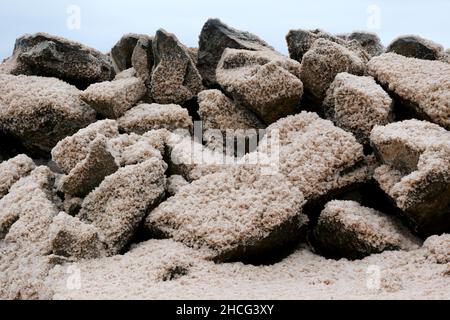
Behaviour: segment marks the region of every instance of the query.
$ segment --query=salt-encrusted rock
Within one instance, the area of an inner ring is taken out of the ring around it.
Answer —
[[[298,187],[307,201],[312,201],[322,197],[333,195],[341,190],[366,181],[371,177],[372,169],[369,160],[364,156],[363,146],[358,143],[353,135],[333,125],[331,121],[321,119],[316,113],[303,112],[299,114],[282,119],[267,128],[266,133],[258,148],[258,153],[266,154],[269,158],[274,170],[283,173],[294,186]]]
[[[347,35],[345,39],[350,41],[354,40],[358,42],[365,51],[372,57],[377,56],[385,52],[385,49],[381,42],[381,39],[375,33],[358,31],[357,32],[353,32]]]
[[[283,56],[273,51],[254,51],[234,49],[225,49],[222,58],[219,63],[216,75],[217,81],[224,90],[237,102],[253,111],[262,120],[267,124],[271,124],[279,119],[295,112],[301,99],[303,92],[303,86],[300,80],[300,64],[293,60]]]
[[[388,53],[372,59],[368,65],[368,72],[380,83],[391,92],[396,95],[403,108],[408,108],[404,111],[411,111],[413,116],[418,118],[436,123],[450,130],[450,65],[446,63],[435,61],[431,61],[409,58],[393,53]]]
[[[213,86],[216,82],[216,69],[219,62],[225,49],[228,48],[242,49],[255,51],[266,50],[274,50],[268,44],[255,35],[248,32],[237,30],[226,25],[218,19],[209,19],[204,25],[200,35],[197,66],[206,86]]]
[[[95,121],[95,111],[80,99],[80,91],[74,87],[57,79],[27,76],[0,75],[0,126],[2,130],[16,137],[29,149],[48,152],[62,139]]]
[[[115,70],[118,73],[132,67],[132,58],[133,52],[136,46],[138,41],[143,35],[135,34],[126,34],[117,42],[111,50],[111,56]]]
[[[43,33],[39,33],[31,35],[24,35],[16,40],[15,46],[11,62],[13,66],[11,73],[17,75],[21,74],[48,77],[55,77],[83,89],[93,83],[111,80],[114,76],[114,70],[107,56],[96,50],[85,46],[79,43],[55,36]]]
[[[178,175],[171,175],[167,180],[167,192],[169,196],[173,196],[178,193],[181,189],[189,184],[182,176]]]
[[[312,96],[313,100],[321,102],[324,98],[329,87],[338,73],[345,72],[357,75],[363,75],[366,69],[365,62],[356,54],[343,46],[327,40],[320,39],[315,42],[311,48],[303,57],[301,68],[301,77],[305,90]]]
[[[193,129],[193,123],[187,109],[185,109],[178,105],[171,104],[167,105],[155,104],[141,104],[126,112],[118,121],[120,129],[128,133],[143,134],[151,130],[164,129],[171,131],[177,130],[178,129],[192,131]]]
[[[89,145],[99,134],[104,136],[107,138],[111,138],[119,135],[118,126],[116,120],[101,120],[103,121],[98,121],[80,130],[75,134],[60,141],[52,150],[52,159],[64,173],[68,173],[80,162],[85,159],[89,152]]]
[[[352,201],[331,201],[325,207],[320,216],[317,224],[313,232],[313,239],[314,247],[321,253],[329,257],[336,258],[360,259],[366,256],[373,254],[380,253],[387,250],[411,250],[419,248],[420,241],[413,236],[401,223],[396,217],[385,214],[373,209],[361,206],[359,203]]]
[[[424,243],[423,247],[427,249],[428,253],[427,258],[432,260],[439,264],[450,264],[450,234],[446,234],[439,236],[433,236],[427,239]]]
[[[426,236],[450,231],[450,133],[437,125],[417,120],[408,120],[401,122],[390,124],[384,127],[376,126],[372,131],[371,140],[375,150],[385,165],[383,165],[375,170],[374,177],[383,191],[388,195],[403,212],[405,217],[410,221],[413,229],[420,234]]]
[[[71,196],[67,194],[64,196],[64,200],[62,206],[64,212],[71,216],[76,216],[79,212],[80,211],[83,200],[83,198],[75,197]]]
[[[112,154],[107,145],[107,138],[102,135],[98,135],[97,138],[90,143],[88,153],[85,159],[80,162],[70,171],[68,175],[62,177],[60,183],[60,190],[72,196],[79,197],[84,197],[100,184],[104,178],[118,170],[118,167]]]
[[[92,85],[82,93],[81,97],[86,102],[100,114],[108,118],[116,119],[122,116],[125,112],[133,107],[146,93],[146,87],[144,83],[141,79],[133,77],[134,78],[129,78],[121,79],[110,82],[104,82]]]
[[[355,76],[348,73],[341,73],[336,76],[327,93],[327,96],[323,104],[325,115],[339,127],[345,130],[353,133],[360,143],[365,144],[369,143],[369,137],[372,130],[375,125],[384,125],[393,121],[393,101],[385,91],[375,81],[372,77]]]
[[[401,36],[391,42],[386,51],[391,52],[407,57],[429,60],[438,60],[441,56],[444,50],[442,46],[430,40],[414,35],[408,35],[404,36]]]
[[[130,68],[123,71],[122,71],[115,76],[114,80],[120,80],[124,79],[133,78],[137,76],[136,71],[134,68]]]
[[[153,49],[152,45],[153,37],[145,36],[141,36],[138,41],[134,49],[131,60],[132,66],[136,70],[137,76],[143,80],[148,90],[149,95],[150,93],[149,88],[150,90],[151,75],[154,62]]]
[[[164,194],[166,181],[164,176],[167,166],[164,162],[157,158],[153,158],[136,165],[130,165],[120,169],[115,173],[105,178],[98,188],[97,188],[86,197],[82,205],[79,215],[80,220],[91,224],[98,229],[99,235],[106,247],[107,254],[110,255],[118,254],[124,249],[149,210],[158,205]]]
[[[170,198],[151,213],[146,220],[146,226],[154,233],[172,238],[194,248],[204,248],[212,251],[213,260],[224,261],[246,259],[264,254],[298,238],[302,228],[307,224],[308,218],[302,214],[303,197],[301,193],[287,181],[283,175],[262,175],[258,166],[250,166],[246,167],[236,166],[222,172],[206,176],[181,189],[174,197]]]
[[[169,33],[162,29],[156,31],[156,35],[152,42],[154,58],[154,66],[151,81],[151,91],[153,100],[158,103],[163,104],[182,104],[194,98],[202,89],[202,79],[194,63],[191,58],[187,48],[179,42],[175,35]]]
[[[1,163],[0,164],[0,199],[7,194],[11,186],[21,178],[29,174],[36,166],[32,159],[25,155],[22,154]]]
[[[61,211],[54,219],[49,231],[50,233],[49,237],[53,254],[64,257],[76,259],[91,259],[100,257],[105,255],[105,253],[103,245],[99,238],[97,230],[94,226],[82,222],[77,218],[71,216]]]

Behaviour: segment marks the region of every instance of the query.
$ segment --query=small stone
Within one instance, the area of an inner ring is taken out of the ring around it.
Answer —
[[[428,258],[434,261],[439,264],[450,264],[450,234],[445,234],[440,236],[433,236],[429,238],[425,241],[423,246],[428,252]]]
[[[368,54],[372,57],[380,55],[385,52],[385,49],[381,42],[380,38],[375,33],[358,31],[357,32],[353,32],[346,36],[346,40],[350,41],[353,40],[357,41]]]
[[[25,155],[22,154],[1,163],[0,164],[0,199],[8,193],[12,185],[20,179],[28,175],[31,171],[35,169],[35,164],[32,159]]]
[[[111,56],[116,73],[123,71],[132,67],[132,55],[138,41],[143,35],[135,34],[126,34],[119,40],[111,50]]]
[[[444,50],[442,46],[434,42],[415,35],[408,35],[404,36],[401,36],[394,40],[388,47],[386,51],[391,52],[407,57],[429,60],[438,60],[441,56]]]

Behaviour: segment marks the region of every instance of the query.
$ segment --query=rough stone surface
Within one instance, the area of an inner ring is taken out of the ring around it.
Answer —
[[[379,55],[385,52],[385,49],[381,42],[381,39],[375,33],[358,31],[349,34],[346,38],[348,40],[354,40],[358,42],[370,56],[374,57]]]
[[[118,126],[116,120],[101,120],[103,121],[98,121],[80,130],[75,134],[60,141],[52,150],[52,159],[64,173],[68,173],[80,162],[88,156],[90,143],[97,138],[97,135],[102,135],[108,138],[111,138],[119,135]]]
[[[431,41],[415,35],[408,35],[404,36],[401,36],[392,41],[392,42],[388,47],[386,51],[391,52],[407,57],[429,60],[438,60],[441,56],[443,52],[443,47],[440,45]]]
[[[283,175],[263,176],[260,172],[258,167],[251,167],[245,168],[238,166],[226,171],[206,176],[181,189],[174,197],[170,198],[151,213],[146,221],[147,228],[154,232],[184,243],[190,247],[207,249],[212,251],[213,260],[221,261],[233,260],[260,255],[296,238],[309,219],[301,213],[303,201],[302,194],[285,179]]]
[[[362,206],[358,203],[353,201],[331,201],[325,207],[320,216],[317,224],[313,232],[314,241],[315,248],[326,255],[330,255],[335,258],[360,259],[375,253],[380,253],[386,250],[409,250],[418,249],[420,245],[420,240],[416,239],[401,223],[396,217],[387,215],[376,210]]]
[[[107,56],[96,50],[85,46],[79,43],[55,36],[43,33],[37,33],[32,35],[28,34],[21,37],[16,40],[14,51],[10,63],[13,65],[11,73],[17,75],[21,74],[48,77],[55,77],[74,85],[82,89],[93,83],[111,80],[114,76],[114,70]]]
[[[36,166],[32,159],[25,155],[22,154],[1,163],[0,164],[0,199],[8,193],[11,186],[20,179],[29,174]]]
[[[135,34],[126,34],[117,42],[111,50],[111,56],[116,73],[123,71],[132,67],[132,58],[133,52],[136,46],[138,41],[143,35]]]
[[[301,68],[301,79],[305,89],[312,97],[312,99],[321,102],[325,98],[327,90],[338,73],[345,72],[357,75],[364,75],[366,67],[365,62],[356,54],[345,47],[336,43],[323,39],[318,39],[307,53],[303,56]]]
[[[167,105],[157,104],[141,104],[127,111],[118,121],[120,129],[128,133],[143,134],[151,130],[164,129],[171,131],[178,130],[176,129],[187,130],[192,132],[193,128],[193,123],[190,117],[187,109],[185,109],[178,105],[171,104]]]
[[[178,193],[181,189],[189,184],[182,176],[178,175],[171,175],[167,180],[167,192],[169,196],[173,196]]]
[[[133,67],[136,71],[137,76],[143,80],[147,88],[145,99],[149,101],[151,100],[151,76],[154,63],[153,48],[153,37],[143,36],[139,38],[132,55],[131,62]]]
[[[124,115],[124,113],[138,103],[138,101],[146,94],[146,88],[144,83],[141,79],[133,77],[134,78],[128,78],[116,80],[109,82],[104,82],[92,85],[82,93],[82,99],[86,102],[100,114],[108,118],[116,119]]]
[[[270,124],[287,115],[294,113],[300,102],[303,92],[303,85],[299,78],[300,76],[300,63],[272,51],[255,51],[232,49],[225,49],[225,50],[217,68],[216,78],[218,82],[225,91],[234,98],[235,101],[255,112],[258,117],[266,123]]]
[[[393,121],[393,101],[385,91],[376,83],[372,77],[367,77],[357,76],[346,73],[339,73],[335,78],[328,91],[323,105],[326,116],[331,120],[339,127],[345,130],[353,133],[360,143],[368,144],[371,131],[375,125],[384,125]]]
[[[19,139],[25,146],[33,150],[48,152],[62,139],[74,133],[81,128],[86,126],[95,121],[95,111],[80,99],[80,91],[72,86],[54,78],[46,78],[31,76],[0,75],[0,125],[2,129]]]
[[[202,79],[194,63],[191,58],[187,48],[179,42],[175,35],[169,33],[162,29],[156,31],[156,35],[152,42],[154,58],[154,66],[151,81],[151,91],[153,100],[158,103],[163,104],[182,104],[194,98],[202,89]]]
[[[404,106],[412,109],[412,115],[428,121],[434,122],[450,130],[450,65],[442,62],[422,60],[418,59],[404,57],[393,53],[388,53],[372,59],[368,65],[368,71],[374,78],[391,92],[398,96]]]
[[[211,86],[216,84],[216,69],[224,51],[227,48],[242,49],[255,51],[268,50],[274,50],[268,44],[255,35],[248,32],[237,30],[228,26],[218,19],[209,19],[204,25],[200,35],[197,66],[206,86]]]
[[[384,126],[376,126],[372,132],[371,139],[374,148],[384,164],[376,169],[374,177],[380,186],[403,212],[405,216],[410,222],[415,231],[422,235],[439,234],[450,231],[450,133],[437,125],[423,121],[413,120],[409,120]]]
[[[154,158],[136,165],[130,165],[120,169],[115,173],[105,178],[98,188],[97,188],[87,196],[83,202],[79,215],[80,220],[85,222],[90,223],[98,229],[100,238],[105,245],[108,256],[118,254],[128,245],[131,238],[149,210],[158,204],[164,194],[166,183],[164,173],[167,167],[160,159]]]
[[[116,75],[114,79],[115,80],[119,80],[131,78],[136,77],[137,74],[135,69],[134,68],[131,68],[124,70],[117,74]]]

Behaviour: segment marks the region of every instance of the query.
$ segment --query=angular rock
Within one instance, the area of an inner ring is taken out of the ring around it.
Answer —
[[[71,196],[67,194],[64,198],[63,205],[62,207],[64,212],[71,216],[75,216],[78,214],[82,204],[83,200],[82,198],[75,197],[71,197]]]
[[[143,80],[146,86],[150,95],[151,81],[151,77],[152,69],[154,64],[153,47],[153,37],[145,36],[141,36],[138,41],[135,47],[132,55],[131,62],[133,67],[136,71],[137,76]]]
[[[178,175],[171,175],[167,180],[167,192],[169,196],[173,196],[178,193],[181,189],[189,184],[182,176]]]
[[[450,65],[446,63],[435,61],[430,61],[404,57],[393,53],[388,53],[372,59],[368,65],[368,72],[391,93],[394,94],[404,112],[408,113],[410,117],[416,117],[423,120],[434,122],[450,130]]]
[[[146,227],[156,234],[172,238],[194,248],[201,248],[210,250],[214,260],[223,261],[246,259],[259,256],[278,248],[291,241],[297,239],[302,229],[308,223],[308,218],[301,213],[303,202],[302,194],[286,180],[283,175],[266,176],[261,174],[258,167],[252,166],[246,167],[236,166],[226,171],[206,176],[181,189],[174,197],[170,198],[151,213],[146,220]]]
[[[101,120],[103,121],[98,121],[80,130],[75,134],[60,141],[53,149],[51,153],[53,160],[64,173],[68,174],[77,164],[85,159],[88,156],[90,143],[95,140],[99,134],[109,138],[111,138],[119,135],[117,122],[113,120]]]
[[[391,42],[386,51],[391,52],[407,57],[429,60],[438,60],[442,55],[444,50],[442,46],[434,42],[415,35],[405,35],[397,38]]]
[[[206,86],[212,86],[216,84],[216,69],[224,51],[227,48],[242,49],[255,51],[266,50],[273,50],[272,47],[255,35],[248,32],[237,30],[226,25],[218,19],[209,19],[204,25],[200,35],[198,54],[198,60],[197,67],[203,79]]]
[[[380,55],[385,52],[385,49],[381,42],[381,39],[375,33],[358,31],[351,33],[344,38],[349,41],[354,40],[358,42],[365,51],[372,57]]]
[[[90,223],[98,229],[99,235],[106,247],[107,255],[114,255],[120,253],[127,245],[142,221],[149,210],[158,205],[164,194],[166,181],[164,174],[167,167],[165,163],[159,159],[155,158],[146,161],[136,165],[130,165],[120,169],[115,173],[105,178],[98,188],[97,188],[87,196],[83,202],[79,215],[81,221]]]
[[[328,40],[318,39],[312,46],[310,50],[303,56],[301,68],[301,79],[305,89],[311,96],[313,101],[322,102],[329,87],[338,73],[345,72],[357,75],[364,75],[366,67],[364,60],[360,58],[357,54],[343,46]]]
[[[426,236],[450,231],[450,133],[437,125],[417,120],[409,120],[384,126],[376,126],[372,131],[371,140],[376,152],[384,164],[376,169],[374,177],[382,189],[395,203],[403,212],[404,216],[409,220],[413,229],[418,233]]]
[[[132,58],[133,52],[136,46],[139,39],[145,35],[135,34],[126,34],[117,42],[111,50],[111,56],[116,73],[123,71],[132,67]]]
[[[106,136],[98,135],[96,139],[91,142],[89,146],[89,151],[85,159],[80,162],[70,171],[68,175],[62,177],[60,184],[60,190],[74,197],[83,197],[87,195],[101,183],[105,177],[112,174],[119,169],[115,161],[115,159],[108,148]]]
[[[335,78],[328,91],[323,106],[326,117],[331,120],[339,127],[354,134],[358,141],[363,144],[368,144],[371,131],[375,125],[384,125],[393,121],[393,101],[385,91],[376,83],[372,77],[367,77],[357,76],[346,73],[339,73]]]
[[[36,166],[32,159],[25,155],[22,154],[1,163],[0,164],[0,199],[8,193],[12,185],[20,179],[29,174]]]
[[[119,80],[131,78],[135,78],[137,74],[136,75],[136,70],[133,68],[129,68],[117,74],[116,75],[114,79],[115,80]]]
[[[313,231],[314,246],[320,253],[333,258],[361,259],[366,256],[379,253],[388,250],[412,250],[420,248],[420,240],[414,237],[401,223],[396,217],[385,214],[373,209],[361,206],[359,203],[352,201],[331,201],[325,207],[320,216],[317,224]]]
[[[192,132],[193,128],[192,120],[187,110],[178,105],[171,104],[167,105],[155,104],[141,104],[126,112],[118,121],[119,126],[122,131],[129,133],[143,134],[151,130],[164,129],[171,131],[178,130],[176,129],[187,130]]]
[[[146,92],[146,88],[144,83],[141,79],[133,77],[134,78],[129,78],[121,79],[110,82],[104,82],[92,85],[82,93],[81,97],[86,102],[100,114],[108,118],[116,119],[124,115],[124,113],[138,103],[145,94]]]
[[[10,63],[13,65],[11,73],[17,75],[21,74],[48,77],[55,77],[83,89],[94,83],[111,80],[114,76],[114,70],[107,56],[96,50],[85,46],[79,43],[55,36],[43,33],[38,33],[31,35],[24,35],[16,40],[14,51]]]
[[[428,258],[434,261],[439,264],[450,264],[450,234],[445,234],[440,236],[433,236],[427,239],[424,243],[423,247],[427,249],[428,253]]]
[[[45,78],[29,76],[0,75],[0,125],[2,130],[17,138],[28,148],[32,150],[48,152],[62,139],[95,121],[95,111],[80,99],[80,91],[72,86],[54,78]]]
[[[151,91],[153,100],[157,103],[164,104],[182,104],[194,98],[202,89],[202,79],[194,63],[191,58],[187,48],[179,42],[175,35],[169,33],[162,29],[156,31],[156,35],[152,42],[154,58],[154,66],[151,81]]]
[[[269,125],[281,118],[294,113],[300,102],[303,92],[303,85],[299,78],[300,76],[301,65],[297,62],[272,51],[255,51],[232,49],[226,49],[218,65],[216,75],[217,81],[226,92],[233,97],[235,101],[251,110],[262,120]]]

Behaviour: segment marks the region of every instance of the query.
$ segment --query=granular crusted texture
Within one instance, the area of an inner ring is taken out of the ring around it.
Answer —
[[[0,164],[0,199],[7,194],[11,186],[21,178],[29,174],[35,167],[33,160],[26,155],[22,154],[1,163]]]
[[[178,105],[170,104],[166,105],[156,104],[141,104],[124,113],[126,114],[117,121],[121,130],[128,133],[132,132],[138,134],[143,134],[151,130],[164,129],[171,131],[179,129],[191,131],[193,130],[193,123],[187,109],[185,109]]]
[[[316,113],[303,112],[299,114],[282,119],[267,128],[266,134],[258,149],[259,153],[268,154],[277,170],[284,174],[303,193],[306,200],[311,200],[356,183],[366,181],[371,175],[371,167],[366,164],[367,159],[363,156],[363,146],[358,143],[353,135],[333,125],[331,121],[321,119]]]
[[[123,36],[114,46],[111,50],[111,56],[116,73],[123,71],[132,67],[132,55],[138,41],[143,35],[135,34],[130,33]]]
[[[255,51],[232,49],[225,49],[221,60],[218,65],[216,75],[217,81],[224,90],[233,97],[235,101],[255,112],[258,117],[266,123],[270,124],[287,115],[294,113],[301,99],[303,92],[303,86],[300,80],[300,64],[296,61],[283,56],[273,51]]]
[[[74,133],[81,128],[86,126],[95,120],[95,112],[80,99],[80,91],[72,86],[54,78],[45,78],[29,76],[0,75],[0,125],[2,129],[16,137],[27,147],[34,150],[50,151],[58,141]]]
[[[64,257],[76,259],[91,259],[100,257],[105,255],[104,247],[99,238],[97,230],[94,226],[81,222],[78,218],[72,217],[62,211],[54,219],[49,231],[49,238],[53,254]]]
[[[354,40],[358,42],[371,57],[377,56],[384,53],[385,49],[381,42],[381,39],[374,33],[361,31],[353,32],[346,36],[346,40]]]
[[[255,35],[248,32],[237,30],[228,26],[218,19],[209,19],[204,25],[200,35],[197,67],[206,85],[210,86],[216,84],[216,69],[224,51],[227,48],[242,49],[255,51],[268,50],[274,50],[267,43]]]
[[[50,293],[45,291],[44,279],[52,265],[48,255],[51,251],[48,238],[50,226],[54,216],[58,215],[58,210],[53,201],[54,196],[52,193],[54,176],[47,167],[38,167],[28,176],[20,180],[11,187],[9,194],[0,200],[0,216],[2,232],[5,236],[4,239],[0,238],[0,299],[47,299],[51,297]]]
[[[169,33],[162,29],[159,29],[153,41],[154,67],[151,80],[151,91],[153,100],[158,103],[163,104],[182,104],[194,98],[203,88],[201,77],[194,63],[191,58],[187,48],[179,42],[175,35]]]
[[[152,231],[182,242],[191,247],[211,250],[214,260],[219,261],[235,260],[263,254],[288,242],[299,236],[300,231],[308,221],[307,217],[301,213],[303,202],[303,195],[287,181],[283,175],[261,175],[258,166],[236,166],[222,172],[206,176],[181,189],[174,197],[170,198],[151,213],[146,221],[146,226]]]
[[[366,67],[365,61],[356,54],[345,47],[334,42],[323,39],[318,39],[307,53],[303,56],[301,68],[301,77],[305,90],[309,92],[313,99],[319,102],[323,100],[329,87],[338,73],[345,72],[357,75],[364,75]]]
[[[152,48],[153,37],[145,36],[141,36],[138,41],[135,47],[132,55],[131,62],[133,67],[136,71],[137,76],[143,80],[147,88],[147,92],[144,99],[150,101],[151,97],[151,77],[152,69],[154,64],[153,47]]]
[[[182,176],[178,175],[171,175],[167,180],[167,185],[166,189],[169,196],[173,196],[178,193],[181,189],[182,188],[189,184]]]
[[[450,64],[437,61],[430,61],[404,57],[393,53],[388,53],[372,59],[368,65],[368,72],[379,82],[391,92],[395,93],[406,105],[413,108],[415,115],[421,118],[438,124],[450,130]]]
[[[326,205],[319,218],[318,223],[313,231],[315,248],[327,256],[331,255],[335,258],[359,259],[375,253],[380,253],[386,250],[410,250],[419,248],[421,242],[411,235],[409,231],[405,228],[397,218],[385,214],[370,208],[364,207],[358,203],[353,201],[331,201]]]
[[[46,77],[55,77],[83,89],[93,83],[111,80],[114,76],[114,70],[107,56],[96,50],[85,46],[79,43],[55,36],[43,33],[38,33],[31,35],[27,34],[17,39],[11,61],[13,65],[11,73],[16,75],[20,74],[41,76]]]
[[[97,188],[87,196],[83,202],[79,215],[80,220],[90,223],[97,227],[101,241],[105,244],[108,255],[114,255],[120,253],[127,245],[148,211],[158,204],[164,194],[166,182],[164,174],[167,166],[163,161],[157,158],[153,158],[136,165],[130,165],[120,169],[115,173],[105,178],[98,188]]]
[[[68,173],[80,162],[85,159],[89,152],[89,144],[100,134],[108,138],[111,138],[119,135],[117,122],[113,120],[101,120],[103,121],[98,121],[80,130],[75,134],[60,141],[52,150],[52,159],[64,173]]]
[[[115,76],[114,80],[119,80],[136,77],[137,74],[135,69],[134,68],[131,68],[124,70],[119,73]]]
[[[385,91],[370,77],[357,76],[346,73],[341,73],[336,76],[327,93],[327,96],[323,104],[325,112],[328,118],[341,128],[354,134],[360,143],[368,144],[371,131],[375,125],[385,125],[393,120],[392,110],[393,106],[393,101]]]
[[[65,195],[64,200],[62,206],[64,212],[71,216],[76,216],[81,208],[82,202],[83,202],[83,198],[75,197],[73,197],[69,195]]]
[[[385,127],[375,127],[372,133],[371,140],[381,158],[386,165],[382,166],[375,171],[374,177],[378,182],[381,188],[394,200],[396,204],[404,213],[405,217],[409,219],[415,231],[423,235],[439,234],[450,231],[450,133],[434,124],[412,120],[391,124]]]
[[[68,175],[62,177],[60,184],[60,190],[75,197],[84,197],[101,183],[105,177],[113,173],[118,170],[118,167],[113,156],[108,148],[106,136],[98,135],[96,139],[89,144],[89,151],[85,159],[80,162],[70,171]]]
[[[143,97],[146,92],[146,88],[144,83],[141,79],[133,77],[134,78],[128,78],[116,80],[109,82],[105,82],[92,85],[82,93],[82,99],[85,101],[100,114],[108,118],[116,119],[124,115],[125,112],[130,109]]]
[[[425,241],[424,246],[428,251],[428,258],[435,262],[439,264],[450,264],[450,234],[445,234],[441,236],[433,236],[429,238]]]
[[[430,40],[414,35],[404,35],[406,36],[401,36],[391,42],[386,51],[391,52],[407,57],[429,60],[438,60],[443,53],[443,47],[440,45]]]

